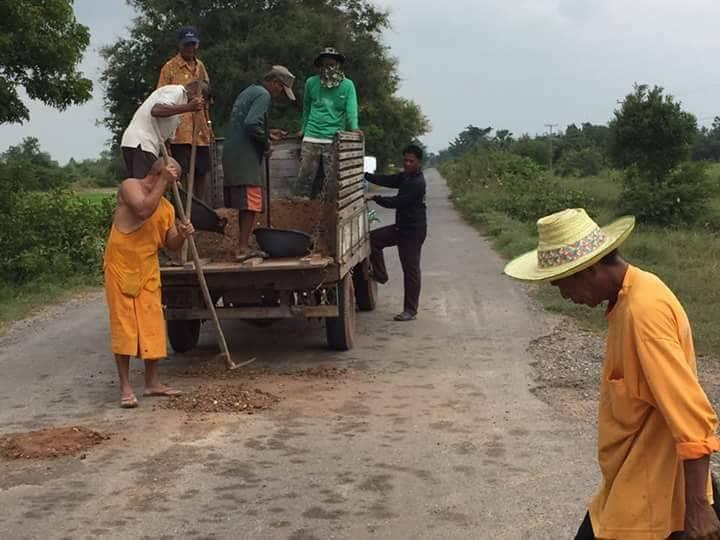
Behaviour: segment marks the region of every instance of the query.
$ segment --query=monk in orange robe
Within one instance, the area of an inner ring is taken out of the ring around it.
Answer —
[[[117,365],[121,389],[121,407],[134,408],[139,405],[129,381],[130,356],[142,359],[145,364],[145,396],[174,396],[181,392],[160,383],[158,378],[159,360],[167,356],[167,337],[161,299],[158,251],[162,248],[176,251],[195,230],[189,222],[176,223],[174,208],[163,196],[180,177],[181,169],[177,162],[171,159],[166,167],[162,160],[157,160],[144,179],[130,178],[121,183],[118,195],[118,203],[105,253],[104,272],[106,295],[109,309],[112,346]]]

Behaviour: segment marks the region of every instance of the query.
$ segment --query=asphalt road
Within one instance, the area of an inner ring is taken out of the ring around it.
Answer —
[[[253,415],[191,415],[158,407],[160,402],[143,399],[138,410],[120,411],[102,294],[97,294],[56,309],[18,327],[0,341],[0,435],[50,426],[82,425],[112,435],[108,442],[90,451],[85,459],[65,458],[48,461],[0,461],[0,536],[4,539],[164,538],[323,539],[571,539],[598,480],[590,427],[560,415],[534,397],[529,341],[549,331],[553,321],[530,303],[523,288],[501,276],[502,263],[483,238],[463,222],[449,204],[443,180],[430,170],[430,232],[424,253],[424,286],[420,319],[407,325],[390,320],[401,306],[401,276],[396,254],[390,252],[391,282],[382,288],[378,311],[359,314],[356,348],[347,354],[324,350],[324,331],[318,323],[287,323],[260,329],[237,322],[224,325],[236,358],[259,357],[251,370],[219,382],[243,383],[275,393],[282,399],[274,409]],[[215,351],[209,327],[196,354],[171,358],[164,365],[166,381],[186,389],[217,381],[223,370],[190,377]],[[338,376],[297,375],[314,367],[345,369]],[[132,372],[140,392],[141,371]],[[393,218],[383,211],[385,224]]]

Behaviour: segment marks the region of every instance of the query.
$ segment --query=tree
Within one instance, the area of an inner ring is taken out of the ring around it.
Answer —
[[[367,0],[226,0],[209,3],[192,0],[128,0],[138,13],[129,38],[120,40],[101,51],[107,63],[102,79],[105,88],[106,124],[111,130],[116,143],[139,105],[155,87],[161,67],[175,51],[175,29],[186,24],[197,25],[201,39],[201,56],[210,74],[214,103],[211,111],[217,136],[221,136],[233,103],[239,92],[257,79],[274,63],[285,64],[297,77],[295,91],[299,102],[273,108],[270,121],[290,131],[299,130],[305,79],[316,72],[312,63],[319,50],[332,44],[347,56],[346,72],[356,85],[360,104],[360,124],[366,134],[367,152],[377,157],[379,169],[396,158],[403,146],[429,129],[427,120],[415,103],[395,96],[399,85],[396,63],[382,43],[382,33],[389,25],[388,15]]]
[[[697,135],[692,150],[692,159],[697,160],[711,160],[716,161],[720,160],[720,117],[715,117],[711,128],[703,127]]]
[[[454,141],[450,143],[449,152],[452,157],[461,157],[468,152],[475,148],[482,143],[487,142],[490,134],[493,130],[493,127],[480,128],[471,124],[466,127],[455,139]]]
[[[20,144],[10,147],[0,155],[0,164],[6,172],[5,178],[9,179],[11,175],[6,171],[13,171],[14,175],[19,175],[20,182],[16,187],[25,190],[46,190],[66,185],[71,181],[70,177],[58,163],[51,158],[50,154],[41,150],[38,139],[33,137],[25,137]],[[0,198],[2,198],[5,189],[9,189],[9,180],[0,185]]]
[[[633,213],[641,220],[664,225],[701,219],[706,209],[708,197],[713,188],[704,163],[688,163],[691,147],[697,132],[697,122],[693,115],[682,110],[680,103],[656,86],[650,91],[646,85],[635,85],[634,92],[626,97],[611,124],[611,155],[616,165],[625,168],[622,199],[626,211]]]
[[[29,118],[29,110],[19,97],[18,88],[23,87],[30,98],[39,100],[48,105],[63,110],[70,105],[84,103],[92,97],[92,83],[76,70],[88,45],[90,34],[88,28],[78,23],[73,12],[72,0],[45,0],[41,2],[30,0],[3,1],[0,5],[0,123],[21,123]]]
[[[497,130],[495,135],[493,141],[497,146],[501,150],[508,150],[514,141],[513,134],[508,130],[504,129],[502,130]]]
[[[646,175],[659,179],[663,178],[668,172],[689,158],[692,143],[697,132],[697,121],[693,115],[682,110],[681,104],[669,95],[664,95],[664,89],[655,85],[651,91],[647,85],[635,85],[634,92],[626,96],[619,110],[615,110],[615,117],[610,125],[611,133],[610,153],[615,165],[621,168],[635,166]]]

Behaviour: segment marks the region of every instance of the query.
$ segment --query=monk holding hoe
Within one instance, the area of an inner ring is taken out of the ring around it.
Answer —
[[[104,265],[105,287],[110,316],[112,350],[116,359],[121,389],[121,408],[134,408],[139,405],[129,381],[130,357],[136,357],[145,361],[145,397],[158,396],[167,397],[179,395],[179,391],[159,383],[159,360],[167,357],[167,338],[161,298],[158,251],[163,247],[173,251],[179,249],[185,240],[195,232],[190,222],[176,224],[174,206],[162,196],[180,179],[181,168],[177,162],[171,159],[167,166],[160,158],[152,165],[145,179],[130,178],[121,183],[118,195],[118,202],[106,248]]]

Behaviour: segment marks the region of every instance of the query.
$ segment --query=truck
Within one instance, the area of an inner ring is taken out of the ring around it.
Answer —
[[[301,256],[266,259],[242,262],[212,260],[202,266],[218,317],[222,320],[243,320],[260,326],[284,319],[314,319],[324,321],[327,345],[331,350],[344,351],[352,349],[354,343],[356,311],[371,311],[375,309],[377,298],[377,285],[370,275],[370,251],[368,209],[365,197],[364,167],[365,145],[362,132],[338,132],[333,145],[334,165],[330,171],[320,169],[316,183],[327,180],[321,204],[315,207],[322,215],[306,217],[284,227],[307,232],[308,222],[314,218],[323,227],[317,227],[311,252]],[[202,323],[211,318],[204,301],[194,269],[190,266],[162,265],[161,270],[162,292],[169,342],[175,353],[190,352],[198,343]],[[270,202],[290,199],[300,165],[301,142],[294,138],[286,138],[273,144],[265,193]],[[209,185],[208,205],[216,210],[224,206],[222,161],[223,139],[218,137],[211,145],[212,166]]]

